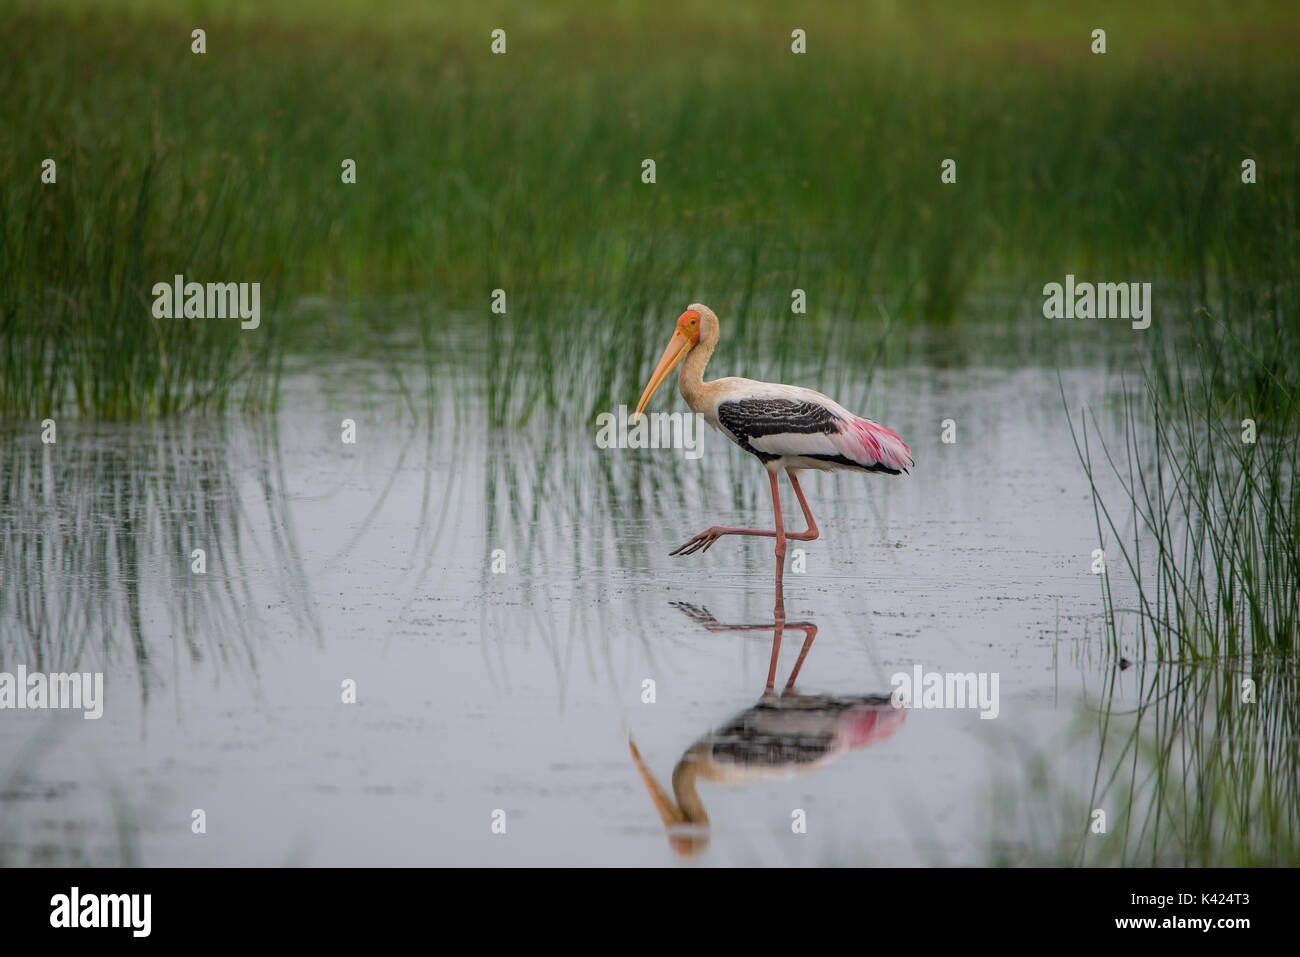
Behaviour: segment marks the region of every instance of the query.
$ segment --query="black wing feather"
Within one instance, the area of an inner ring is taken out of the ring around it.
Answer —
[[[751,439],[774,434],[795,433],[811,434],[818,433],[832,434],[838,431],[838,419],[825,407],[816,403],[791,399],[753,398],[723,401],[718,407],[719,422],[740,446],[765,461],[780,457],[759,451],[750,444]]]
[[[797,433],[808,434],[820,433],[833,434],[840,430],[840,418],[824,406],[817,403],[800,400],[773,398],[749,398],[723,401],[718,407],[718,421],[738,445],[766,463],[782,456],[761,451],[751,444],[752,439],[775,434]],[[881,472],[897,475],[900,471],[883,464],[865,465],[841,455],[816,454],[805,456],[850,468],[871,472]]]

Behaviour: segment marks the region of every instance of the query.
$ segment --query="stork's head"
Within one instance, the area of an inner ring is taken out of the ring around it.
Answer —
[[[669,375],[686,357],[695,348],[702,342],[708,345],[716,344],[719,330],[717,316],[706,306],[695,302],[677,320],[675,331],[670,341],[644,390],[632,419],[634,426],[647,404]]]
[[[667,830],[670,845],[680,856],[689,857],[703,853],[709,846],[709,820],[697,793],[696,782],[705,745],[698,743],[688,750],[674,770],[673,785],[676,800],[667,794],[645,764],[633,740],[629,737],[629,745],[632,756],[649,794]]]

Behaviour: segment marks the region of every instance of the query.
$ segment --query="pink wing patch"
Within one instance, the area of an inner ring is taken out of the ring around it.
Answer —
[[[853,707],[840,718],[835,734],[837,749],[853,750],[865,747],[890,737],[903,723],[905,716],[904,710],[887,705],[876,707]]]
[[[880,465],[893,469],[902,470],[909,468],[914,464],[908,447],[895,432],[870,420],[854,417],[842,421],[836,438],[843,454],[865,466]]]

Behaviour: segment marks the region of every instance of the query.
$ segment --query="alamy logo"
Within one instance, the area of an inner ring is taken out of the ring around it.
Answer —
[[[685,458],[691,460],[699,459],[703,453],[701,442],[705,424],[703,415],[698,413],[656,412],[642,414],[634,425],[629,426],[627,405],[619,405],[617,417],[613,412],[604,412],[597,415],[596,421],[598,429],[596,440],[597,446],[603,449],[614,448],[651,449],[672,448],[685,450]]]
[[[130,928],[134,937],[149,937],[151,930],[151,894],[81,894],[78,887],[73,886],[68,894],[56,894],[51,899],[50,926],[56,928]]]
[[[0,672],[0,709],[82,709],[84,719],[99,719],[103,712],[103,673],[28,673],[24,665],[19,665],[14,673]]]
[[[981,719],[995,719],[1000,712],[999,691],[999,673],[953,673],[925,672],[920,664],[916,664],[911,672],[897,672],[891,678],[891,702],[895,708],[942,709],[979,709]]]
[[[182,274],[176,274],[172,283],[158,282],[151,288],[154,299],[152,313],[155,318],[241,318],[241,328],[248,330],[255,329],[260,325],[260,282],[247,283],[185,282]]]
[[[1052,282],[1043,285],[1043,315],[1047,318],[1118,318],[1131,320],[1132,329],[1147,329],[1151,322],[1151,283],[1075,283],[1074,274],[1067,274],[1064,285]]]

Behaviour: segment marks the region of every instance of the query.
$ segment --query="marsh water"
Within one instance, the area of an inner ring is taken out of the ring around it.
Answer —
[[[540,412],[519,425],[493,426],[475,383],[455,382],[412,404],[391,387],[393,363],[297,363],[275,413],[136,426],[60,422],[55,444],[42,443],[38,424],[10,423],[0,461],[2,670],[104,672],[104,716],[16,709],[0,713],[0,855],[5,863],[280,864],[975,864],[1051,853],[1061,840],[1086,834],[1102,743],[1097,715],[1126,711],[1144,694],[1148,663],[1117,662],[1101,645],[1096,516],[1067,418],[1084,405],[1112,425],[1125,381],[1106,360],[952,360],[942,334],[857,382],[853,369],[836,369],[841,402],[898,430],[917,460],[911,475],[812,474],[804,484],[823,533],[785,573],[786,624],[775,657],[771,540],[723,539],[705,554],[670,558],[669,551],[711,524],[771,526],[764,471],[718,433],[707,432],[699,459],[674,449],[598,449],[595,427]],[[924,670],[998,675],[997,717],[966,709],[918,709],[871,717],[830,760],[794,762],[698,787],[710,824],[689,855],[668,834],[628,747],[630,739],[668,794],[675,766],[692,745],[754,706],[799,694],[842,702],[889,694],[894,673]],[[792,381],[833,392],[819,366],[793,369]],[[725,334],[711,374],[761,374],[728,361]],[[660,409],[682,409],[675,387],[655,400]],[[355,443],[343,442],[343,419],[355,422]],[[802,521],[786,494],[787,528]],[[1027,774],[1047,758],[1045,781]]]

